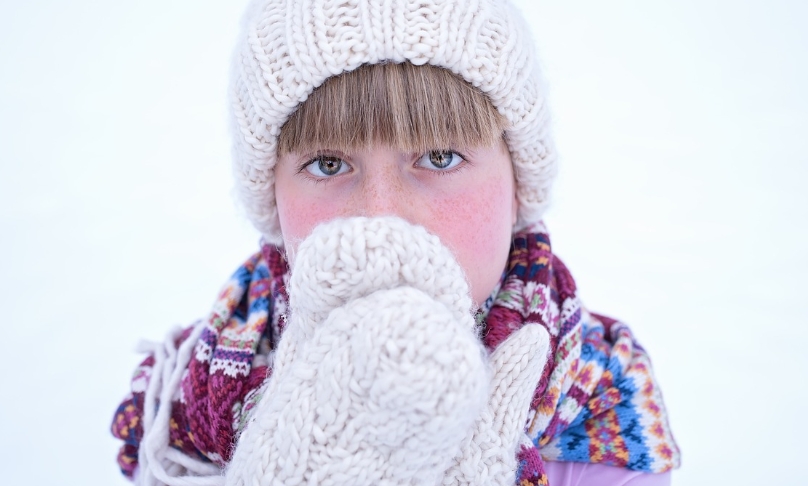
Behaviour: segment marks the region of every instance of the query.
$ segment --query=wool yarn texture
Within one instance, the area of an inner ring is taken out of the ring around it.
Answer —
[[[353,218],[320,225],[299,247],[290,281],[290,317],[273,362],[273,373],[247,427],[241,435],[226,473],[226,485],[437,484],[460,450],[462,440],[481,411],[488,383],[483,346],[477,337],[463,271],[436,237],[397,218]],[[531,396],[541,371],[542,361],[525,391]],[[529,399],[522,403],[525,414],[529,408]],[[515,458],[516,447],[509,452]]]
[[[164,343],[143,347],[149,355],[134,373],[131,393],[118,408],[112,424],[113,434],[124,441],[117,459],[123,473],[143,485],[295,484],[436,484],[547,485],[544,461],[590,462],[648,472],[663,472],[679,466],[680,457],[648,356],[624,323],[587,311],[580,303],[572,275],[553,253],[544,226],[515,235],[506,273],[489,302],[473,317],[461,271],[435,237],[394,218],[353,219],[326,224],[302,244],[291,274],[280,249],[267,244],[239,268],[222,290],[209,317],[183,330],[173,331]]]
[[[278,139],[281,128],[298,106],[327,79],[367,64],[411,62],[416,65],[428,64],[448,69],[485,93],[508,122],[505,138],[509,148],[517,182],[518,218],[515,230],[519,231],[539,221],[548,204],[551,184],[557,171],[557,156],[550,133],[544,84],[530,31],[518,10],[507,0],[348,0],[254,0],[247,10],[234,56],[230,94],[236,192],[248,216],[267,242],[278,245],[282,242],[275,198],[275,174]]]

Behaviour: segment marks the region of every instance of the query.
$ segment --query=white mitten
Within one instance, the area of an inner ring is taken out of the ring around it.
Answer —
[[[475,333],[467,282],[458,264],[434,236],[397,218],[353,218],[320,225],[299,247],[289,284],[290,312],[287,327],[277,349],[271,377],[246,429],[241,435],[226,474],[227,485],[316,485],[437,484],[460,451],[460,446],[484,407],[489,379],[484,361],[484,351]]]
[[[531,401],[547,360],[549,345],[549,334],[543,326],[536,324],[528,324],[515,332],[499,345],[490,358],[490,365],[493,371],[488,406],[464,441],[459,456],[444,477],[443,485],[465,485],[514,486],[516,479],[517,464],[516,457],[518,448],[523,441],[530,442],[524,431]]]

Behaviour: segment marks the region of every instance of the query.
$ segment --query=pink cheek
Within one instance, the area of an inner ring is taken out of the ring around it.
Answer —
[[[497,282],[507,260],[512,230],[512,187],[505,180],[498,184],[484,184],[451,198],[445,198],[433,201],[431,222],[425,226],[440,237],[442,242],[452,249],[471,283],[473,296],[477,302],[485,299]]]
[[[301,241],[306,238],[317,225],[338,217],[340,212],[338,205],[329,204],[325,201],[314,201],[307,199],[284,195],[283,202],[279,198],[278,205],[279,216],[284,240],[288,251],[294,252]]]
[[[434,210],[436,231],[465,252],[481,255],[489,255],[500,247],[503,233],[510,233],[511,223],[511,206],[507,188],[488,185],[483,185],[473,191],[474,196],[465,195],[440,202],[440,206]]]

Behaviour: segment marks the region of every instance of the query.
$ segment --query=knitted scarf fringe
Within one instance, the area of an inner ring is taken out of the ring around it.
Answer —
[[[595,463],[648,472],[665,472],[680,465],[680,453],[671,433],[659,388],[653,376],[649,358],[625,324],[586,311],[578,300],[574,280],[562,262],[551,253],[548,234],[540,227],[538,232],[515,235],[506,274],[486,316],[481,316],[483,343],[491,351],[528,321],[545,325],[551,336],[551,356],[534,395],[526,431],[531,442],[522,443],[518,456],[519,467],[515,484],[522,486],[549,484],[543,465],[545,460]],[[285,287],[288,269],[279,249],[266,245],[241,266],[222,290],[209,317],[185,329],[173,329],[162,343],[142,343],[138,350],[149,355],[136,370],[132,382],[132,392],[117,409],[112,426],[113,435],[125,441],[117,458],[123,473],[143,486],[220,486],[237,437],[244,428],[271,372],[272,352],[284,329],[287,297]]]

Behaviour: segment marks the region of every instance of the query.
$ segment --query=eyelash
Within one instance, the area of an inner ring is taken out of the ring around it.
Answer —
[[[441,176],[454,174],[457,171],[461,170],[466,167],[469,163],[467,157],[463,154],[455,150],[449,149],[445,149],[441,150],[435,150],[426,152],[418,158],[419,162],[424,156],[436,151],[443,152],[448,152],[453,154],[459,158],[460,162],[454,167],[445,170],[437,168],[435,169],[425,169],[427,170]]]
[[[296,173],[301,174],[307,171],[307,167],[317,162],[317,159],[321,157],[332,157],[339,158],[343,163],[347,164],[346,157],[343,153],[337,152],[324,151],[322,152],[316,152],[304,157],[304,161],[297,166]],[[326,182],[333,177],[318,177],[308,174],[308,176],[316,182]]]
[[[300,174],[307,172],[307,167],[317,162],[317,159],[321,157],[335,157],[340,159],[344,163],[350,166],[345,159],[346,155],[336,152],[319,152],[305,157],[304,161],[297,166],[296,172]],[[448,170],[424,169],[439,176],[450,175],[464,169],[469,163],[467,157],[460,152],[450,149],[445,149],[440,151],[451,152],[461,159],[461,163],[459,163],[454,167]],[[309,178],[318,183],[326,183],[334,177],[317,177],[309,174]],[[420,155],[416,161],[420,161],[423,157],[433,151],[427,151]]]

